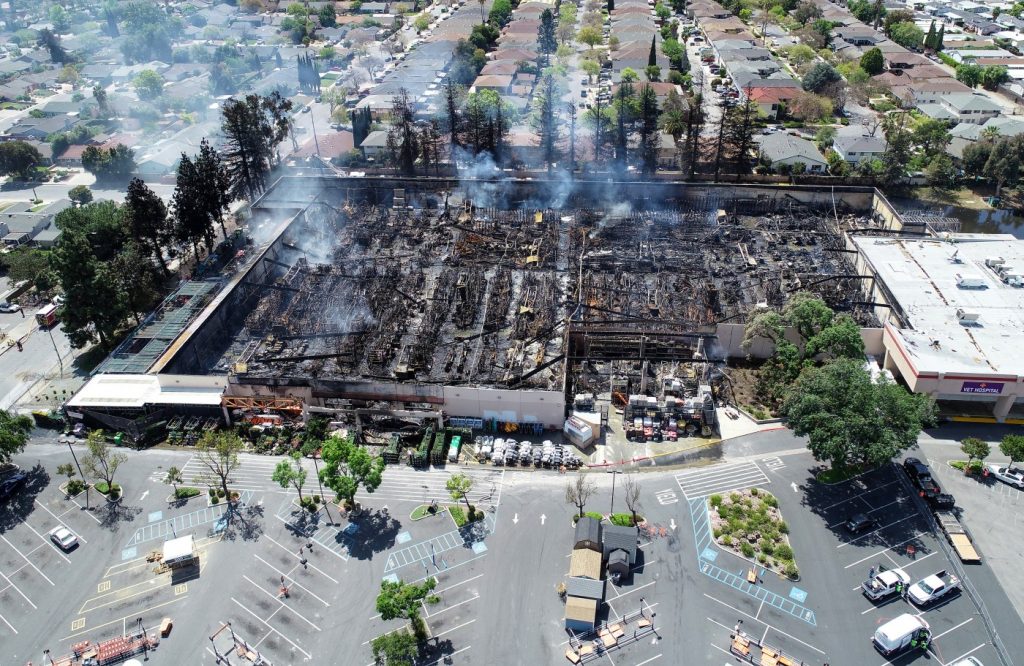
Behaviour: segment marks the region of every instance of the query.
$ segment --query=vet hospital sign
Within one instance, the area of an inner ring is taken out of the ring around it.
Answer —
[[[1000,394],[1003,388],[1004,384],[995,382],[972,382],[968,381],[962,383],[961,393],[982,394]]]

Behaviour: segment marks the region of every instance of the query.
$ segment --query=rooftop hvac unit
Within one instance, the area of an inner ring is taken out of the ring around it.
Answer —
[[[980,314],[967,311],[962,308],[958,308],[956,311],[956,315],[959,323],[964,324],[966,323],[971,324],[978,322]]]
[[[997,269],[1005,263],[1005,260],[1001,257],[990,257],[985,259],[985,265],[993,269]]]
[[[968,289],[984,288],[987,286],[985,282],[982,278],[974,276],[965,276],[957,273],[956,278],[956,283],[959,288]]]

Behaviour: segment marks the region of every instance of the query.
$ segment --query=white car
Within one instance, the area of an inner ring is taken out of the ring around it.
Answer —
[[[49,537],[57,546],[66,551],[77,545],[78,541],[77,536],[64,526],[60,526],[49,531]]]
[[[1001,481],[1019,489],[1024,489],[1024,472],[1018,469],[995,464],[990,464],[986,466],[990,474],[991,474]]]
[[[0,305],[0,312],[7,313],[15,313],[21,310],[21,306],[20,305],[8,302],[2,302]]]

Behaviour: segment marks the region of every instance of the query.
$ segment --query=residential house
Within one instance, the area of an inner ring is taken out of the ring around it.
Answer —
[[[840,135],[835,137],[832,148],[843,160],[853,164],[857,164],[881,157],[887,149],[887,143],[884,138],[873,136],[860,136]]]
[[[662,168],[671,169],[679,166],[678,154],[679,156],[679,151],[673,136],[664,132],[659,132],[659,139],[657,159],[658,166]]]
[[[55,164],[64,167],[82,167],[82,155],[89,144],[76,144],[70,146],[59,156],[55,160]]]
[[[740,95],[746,97],[757,104],[760,113],[773,120],[778,120],[788,103],[804,91],[791,80],[780,86],[766,85],[768,80],[758,80],[740,88]]]
[[[845,42],[854,46],[873,46],[886,39],[884,35],[865,25],[853,25],[834,29],[832,32],[833,42],[840,41]]]
[[[52,145],[49,143],[32,139],[25,142],[37,150],[41,156],[41,166],[51,166],[53,163],[53,152]]]
[[[33,139],[42,140],[54,133],[66,131],[76,123],[77,119],[70,116],[58,116],[49,118],[25,118],[7,130],[6,137],[14,139]]]
[[[293,158],[302,159],[309,158],[319,154],[322,159],[329,160],[339,159],[351,153],[354,149],[353,135],[351,131],[344,130],[322,135],[318,135],[315,140],[311,138],[292,154]]]
[[[951,140],[946,150],[947,154],[957,159],[962,158],[964,148],[983,138],[987,134],[986,130],[996,130],[998,137],[1012,137],[1024,134],[1024,116],[998,116],[988,120],[982,125],[967,123],[961,123],[950,129]]]
[[[959,63],[972,63],[981,58],[988,59],[1011,59],[1015,57],[1011,52],[998,48],[991,49],[966,49],[944,50],[944,53]]]
[[[376,158],[386,153],[388,133],[386,130],[376,130],[369,133],[365,138],[359,147],[364,157],[369,158]]]
[[[827,163],[812,141],[787,133],[781,132],[771,135],[755,137],[755,141],[759,144],[761,156],[770,162],[774,168],[784,165],[791,167],[797,164],[803,164],[808,173],[826,173]]]
[[[983,124],[988,120],[1001,114],[1003,108],[985,95],[977,93],[953,93],[940,96],[937,102],[919,104],[917,109],[930,118],[946,120],[953,124],[960,122],[974,124]]]
[[[502,95],[509,94],[511,86],[513,82],[513,76],[507,75],[479,75],[471,87],[470,92],[474,92],[482,90],[493,90]]]

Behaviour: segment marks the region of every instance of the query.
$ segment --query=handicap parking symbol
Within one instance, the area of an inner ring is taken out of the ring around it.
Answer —
[[[794,600],[801,603],[805,602],[807,596],[807,592],[801,589],[796,587],[792,587],[790,592],[789,597]]]

